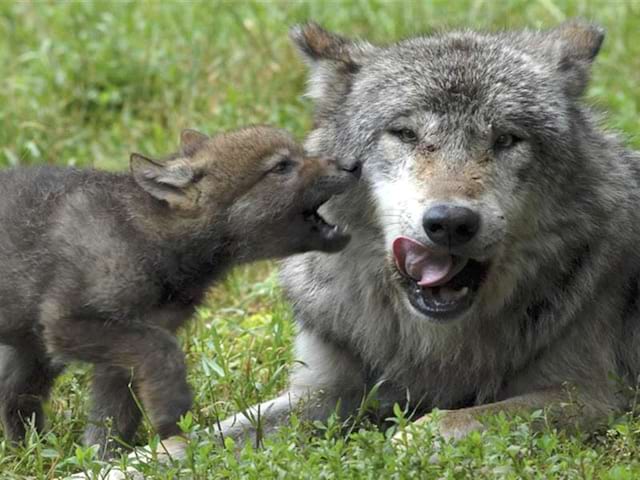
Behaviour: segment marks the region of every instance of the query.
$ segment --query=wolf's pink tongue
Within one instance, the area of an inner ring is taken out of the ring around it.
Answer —
[[[454,272],[454,263],[451,255],[443,254],[439,254],[430,250],[423,244],[407,237],[399,236],[393,242],[392,249],[397,266],[400,270],[413,279],[417,281],[418,285],[428,287],[441,285],[447,282],[456,272]]]

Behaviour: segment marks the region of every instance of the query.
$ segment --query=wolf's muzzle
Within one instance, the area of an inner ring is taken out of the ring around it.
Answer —
[[[423,220],[423,227],[429,239],[437,245],[448,247],[452,247],[464,245],[473,239],[480,227],[480,215],[475,211],[469,208],[453,204],[438,204],[431,207],[424,213]]]

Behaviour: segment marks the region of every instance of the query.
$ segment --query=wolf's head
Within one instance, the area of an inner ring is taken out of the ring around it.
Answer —
[[[576,197],[584,200],[597,175],[585,158],[585,115],[579,100],[587,85],[590,66],[603,41],[603,30],[593,25],[571,22],[552,30],[486,34],[463,31],[410,39],[383,48],[335,35],[312,23],[294,28],[290,35],[310,66],[309,95],[316,105],[316,127],[306,143],[309,149],[352,161],[363,161],[363,182],[374,205],[374,220],[384,235],[387,268],[394,272],[395,284],[405,293],[407,309],[437,322],[457,318],[479,309],[495,309],[512,293],[514,284],[523,281],[512,272],[526,272],[526,256],[533,252],[545,256],[541,241],[543,231],[546,242],[563,242],[560,236],[571,237],[571,221],[579,221],[589,207],[575,204]],[[363,204],[357,207],[363,213],[368,207]]]
[[[136,182],[149,194],[168,208],[168,214],[193,220],[181,223],[208,235],[207,229],[215,230],[230,242],[236,259],[251,260],[278,257],[314,250],[333,252],[342,249],[349,240],[349,236],[337,227],[327,224],[316,210],[333,195],[340,193],[355,182],[360,173],[359,165],[342,166],[329,157],[307,156],[300,145],[286,131],[266,126],[254,126],[219,134],[211,137],[193,130],[186,130],[182,133],[180,151],[164,162],[158,162],[137,154],[131,155],[131,171]],[[184,235],[194,234],[185,230]]]

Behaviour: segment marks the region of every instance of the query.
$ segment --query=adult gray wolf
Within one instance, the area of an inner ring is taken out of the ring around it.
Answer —
[[[184,356],[174,337],[175,330],[191,316],[207,288],[233,265],[264,258],[274,258],[315,249],[335,253],[347,244],[350,236],[324,221],[316,209],[331,196],[352,186],[361,171],[356,163],[342,165],[326,157],[308,156],[287,132],[269,127],[249,127],[211,137],[188,129],[182,133],[180,151],[160,163],[135,153],[131,157],[131,175],[90,170],[42,168],[8,170],[0,173],[0,393],[0,409],[6,437],[16,442],[25,436],[25,422],[33,421],[38,429],[43,425],[42,401],[65,362],[82,361],[94,363],[93,406],[84,442],[98,445],[108,454],[112,435],[130,443],[142,415],[128,384],[148,410],[153,426],[163,439],[181,433],[176,421],[191,407],[191,393],[186,381]],[[107,420],[112,419],[113,430],[108,429]]]
[[[305,143],[310,152],[363,161],[363,176],[357,187],[324,205],[323,216],[348,227],[353,239],[347,248],[334,256],[311,253],[285,260],[281,276],[299,328],[295,346],[299,365],[292,370],[289,389],[280,396],[221,423],[222,434],[246,439],[275,430],[295,408],[305,418],[323,419],[339,405],[341,415],[353,414],[365,393],[378,385],[379,413],[384,419],[395,402],[421,413],[443,408],[439,426],[442,436],[457,438],[482,427],[482,414],[549,409],[549,417],[561,425],[591,428],[625,405],[625,388],[635,386],[640,370],[639,252],[640,226],[640,155],[625,148],[619,138],[599,128],[599,119],[582,100],[592,65],[605,35],[600,27],[574,20],[547,31],[512,31],[496,33],[457,31],[412,38],[385,47],[344,38],[311,23],[293,29],[291,36],[310,68],[308,94],[315,103],[315,124]],[[262,420],[258,429],[251,418]]]

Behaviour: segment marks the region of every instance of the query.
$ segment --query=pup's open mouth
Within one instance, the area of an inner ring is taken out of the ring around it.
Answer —
[[[347,245],[351,238],[342,227],[328,223],[317,211],[325,202],[321,202],[314,207],[304,210],[302,214],[305,224],[309,226],[313,240],[318,242],[316,249],[329,253],[340,251]]]
[[[469,308],[472,304],[479,287],[486,276],[488,265],[471,259],[457,256],[431,248],[411,238],[400,236],[394,240],[392,248],[396,265],[405,280],[408,298],[412,306],[421,313],[435,320],[448,320],[454,318]]]

